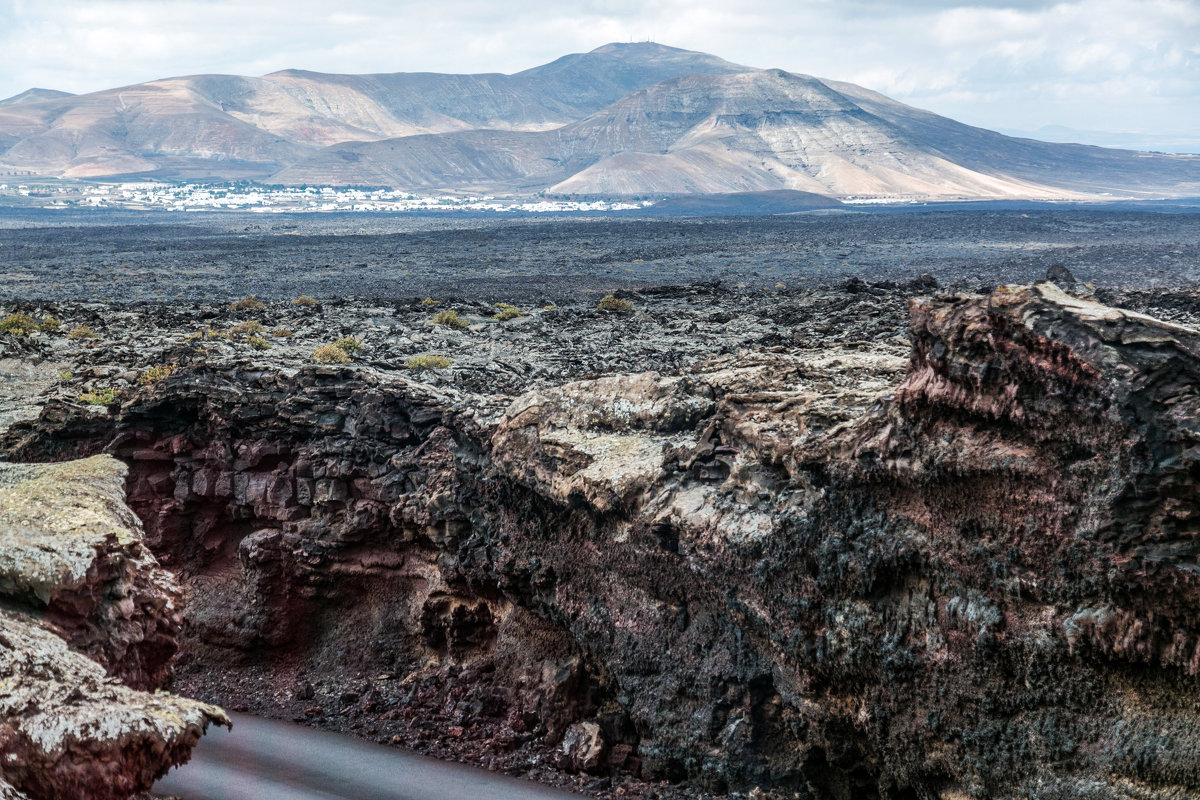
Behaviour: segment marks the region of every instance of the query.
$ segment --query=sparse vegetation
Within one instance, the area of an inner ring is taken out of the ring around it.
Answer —
[[[258,336],[253,336],[248,338],[246,343],[250,348],[259,351],[269,350],[272,346],[266,339]]]
[[[318,305],[318,301],[311,297],[305,296],[301,296],[292,301],[294,305],[304,307],[313,307]]]
[[[260,301],[251,295],[244,298],[230,305],[229,309],[234,311],[255,310],[261,309],[266,307],[266,303]]]
[[[69,370],[63,370],[58,373],[58,379],[61,381],[69,381],[73,377],[73,373]]]
[[[416,371],[435,369],[444,369],[448,367],[452,364],[452,360],[448,357],[437,355],[426,355],[424,356],[416,356],[409,359],[407,363],[407,368]]]
[[[57,332],[61,327],[61,322],[52,315],[48,315],[42,319],[37,327],[44,332]]]
[[[117,389],[110,387],[104,387],[91,390],[80,394],[78,398],[81,402],[90,405],[103,406],[107,406],[115,402],[118,396]]]
[[[147,385],[159,382],[165,379],[175,372],[177,365],[173,364],[168,364],[148,368],[139,375],[137,379],[138,384]]]
[[[427,297],[421,301],[420,305],[427,307],[438,305],[438,301],[433,300],[431,297]]]
[[[99,338],[99,336],[91,327],[84,325],[73,328],[67,335],[68,340],[86,340]]]
[[[283,327],[277,327],[271,331],[271,336],[279,338],[289,338],[294,336],[294,331],[291,329]]]
[[[434,323],[457,329],[467,328],[467,324],[454,310],[441,310],[434,317]]]
[[[312,355],[312,360],[317,363],[334,364],[347,364],[352,362],[345,350],[333,343],[318,346]]]
[[[341,349],[349,355],[351,355],[363,349],[364,345],[360,341],[353,337],[343,337],[332,343]]]
[[[604,311],[628,311],[633,307],[630,301],[618,298],[611,294],[602,298],[597,305],[598,309]]]
[[[259,322],[254,320],[249,320],[237,324],[231,327],[230,334],[235,335],[255,335],[263,333],[265,330],[264,326]]]
[[[6,333],[18,336],[27,336],[39,328],[36,322],[30,315],[23,312],[17,312],[6,317],[0,321],[0,332]]]
[[[499,321],[505,321],[520,317],[527,316],[515,306],[505,303],[497,303],[496,306],[500,310],[492,317]]]

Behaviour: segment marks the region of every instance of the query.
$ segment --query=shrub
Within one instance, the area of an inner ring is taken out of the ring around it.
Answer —
[[[493,316],[493,318],[499,321],[505,321],[520,317],[527,316],[517,309],[512,307],[507,308],[504,308]]]
[[[41,331],[48,332],[53,332],[58,331],[61,327],[61,323],[58,319],[51,315],[48,315],[42,319],[38,327]]]
[[[438,312],[434,317],[434,323],[457,329],[467,328],[467,324],[454,310],[444,310]]]
[[[228,309],[237,311],[248,310],[254,310],[261,309],[266,307],[266,303],[258,300],[252,295],[244,298],[230,305]]]
[[[138,376],[137,381],[139,384],[146,385],[156,383],[165,379],[175,372],[178,367],[174,364],[149,367]]]
[[[208,339],[221,339],[228,340],[232,338],[230,334],[209,328],[204,333],[204,337]]]
[[[270,349],[272,345],[264,338],[256,336],[252,336],[247,339],[247,345],[252,349],[259,351]]]
[[[421,301],[420,305],[427,307],[433,306],[438,304],[438,301],[433,300],[431,297],[427,297]]]
[[[117,389],[110,387],[96,389],[80,394],[78,399],[83,402],[89,405],[107,406],[115,402],[118,396]]]
[[[605,311],[627,311],[631,309],[632,305],[629,301],[618,298],[611,294],[602,298],[597,305],[597,309]]]
[[[72,372],[68,370],[63,370],[58,373],[58,379],[61,381],[69,381],[73,376]]]
[[[343,337],[333,342],[334,346],[338,347],[351,356],[358,351],[363,349],[364,345],[360,341],[353,337]]]
[[[260,334],[265,331],[264,327],[260,322],[253,320],[249,320],[237,324],[231,327],[229,332],[233,335],[239,335]]]
[[[436,355],[427,355],[425,356],[416,356],[409,359],[407,363],[407,368],[416,371],[432,369],[443,369],[448,367],[452,364],[452,360],[448,357]]]
[[[30,315],[22,312],[18,312],[10,315],[0,321],[0,332],[8,333],[18,336],[26,336],[38,329],[38,325]]]
[[[96,339],[100,336],[92,330],[89,326],[84,325],[73,328],[66,337],[70,340],[79,340]]]
[[[317,348],[312,355],[312,360],[317,363],[336,364],[347,364],[352,362],[349,356],[342,348],[333,343],[323,345]]]
[[[294,336],[294,331],[291,329],[283,327],[279,327],[271,330],[271,336],[279,338],[288,338]]]
[[[304,307],[313,307],[318,305],[318,301],[311,297],[305,296],[301,296],[292,301],[294,305]]]

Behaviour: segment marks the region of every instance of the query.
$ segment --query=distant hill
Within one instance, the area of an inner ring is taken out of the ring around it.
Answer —
[[[45,100],[51,100],[76,96],[70,93],[56,90],[39,88],[31,88],[17,95],[1,100],[0,101],[0,106]]]
[[[212,75],[172,78],[80,96],[36,97],[0,105],[0,169],[69,177],[249,178],[278,183],[385,185],[424,191],[550,192],[597,195],[742,193],[787,190],[838,196],[912,196],[926,198],[1075,198],[1105,194],[1140,197],[1200,196],[1200,157],[1157,155],[1015,138],[958,123],[848,83],[733,64],[711,55],[648,43],[611,44],[515,74],[450,75],[431,73],[336,75],[289,70],[258,78]]]
[[[169,178],[265,178],[331,144],[467,130],[547,130],[577,120],[638,89],[675,76],[704,72],[735,73],[749,69],[706,54],[643,43],[607,45],[589,53],[571,55],[517,74],[452,75],[432,73],[345,75],[289,70],[258,78],[227,75],[201,75],[170,78],[73,97],[0,107],[0,165],[63,177],[94,177],[136,174]]]

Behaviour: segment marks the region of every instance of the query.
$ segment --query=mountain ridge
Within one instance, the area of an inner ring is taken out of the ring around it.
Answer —
[[[774,69],[761,70],[725,61],[714,55],[649,43],[614,43],[508,75],[497,73],[466,75],[412,72],[351,75],[288,69],[262,76],[200,75],[173,77],[77,96],[32,98],[0,106],[0,169],[71,178],[255,179],[274,183],[367,184],[446,192],[613,194],[693,194],[790,190],[832,195],[915,196],[933,199],[986,198],[1069,199],[1110,195],[1141,197],[1200,195],[1200,158],[1036,142],[965,125],[852,84]]]

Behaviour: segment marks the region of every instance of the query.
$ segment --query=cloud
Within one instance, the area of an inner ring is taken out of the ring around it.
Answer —
[[[336,4],[315,0],[55,0],[0,0],[0,98],[36,85],[81,92],[180,74],[208,72],[260,74],[291,67],[333,72],[448,71],[517,71],[608,42],[645,38],[717,54],[732,61],[852,81],[945,114],[990,127],[1031,128],[1050,123],[1115,130],[1130,127],[1179,131],[1200,129],[1200,3],[1193,0],[1019,0],[971,2],[961,0],[740,0],[587,0],[572,3],[537,0],[501,4],[488,0],[344,0]]]

